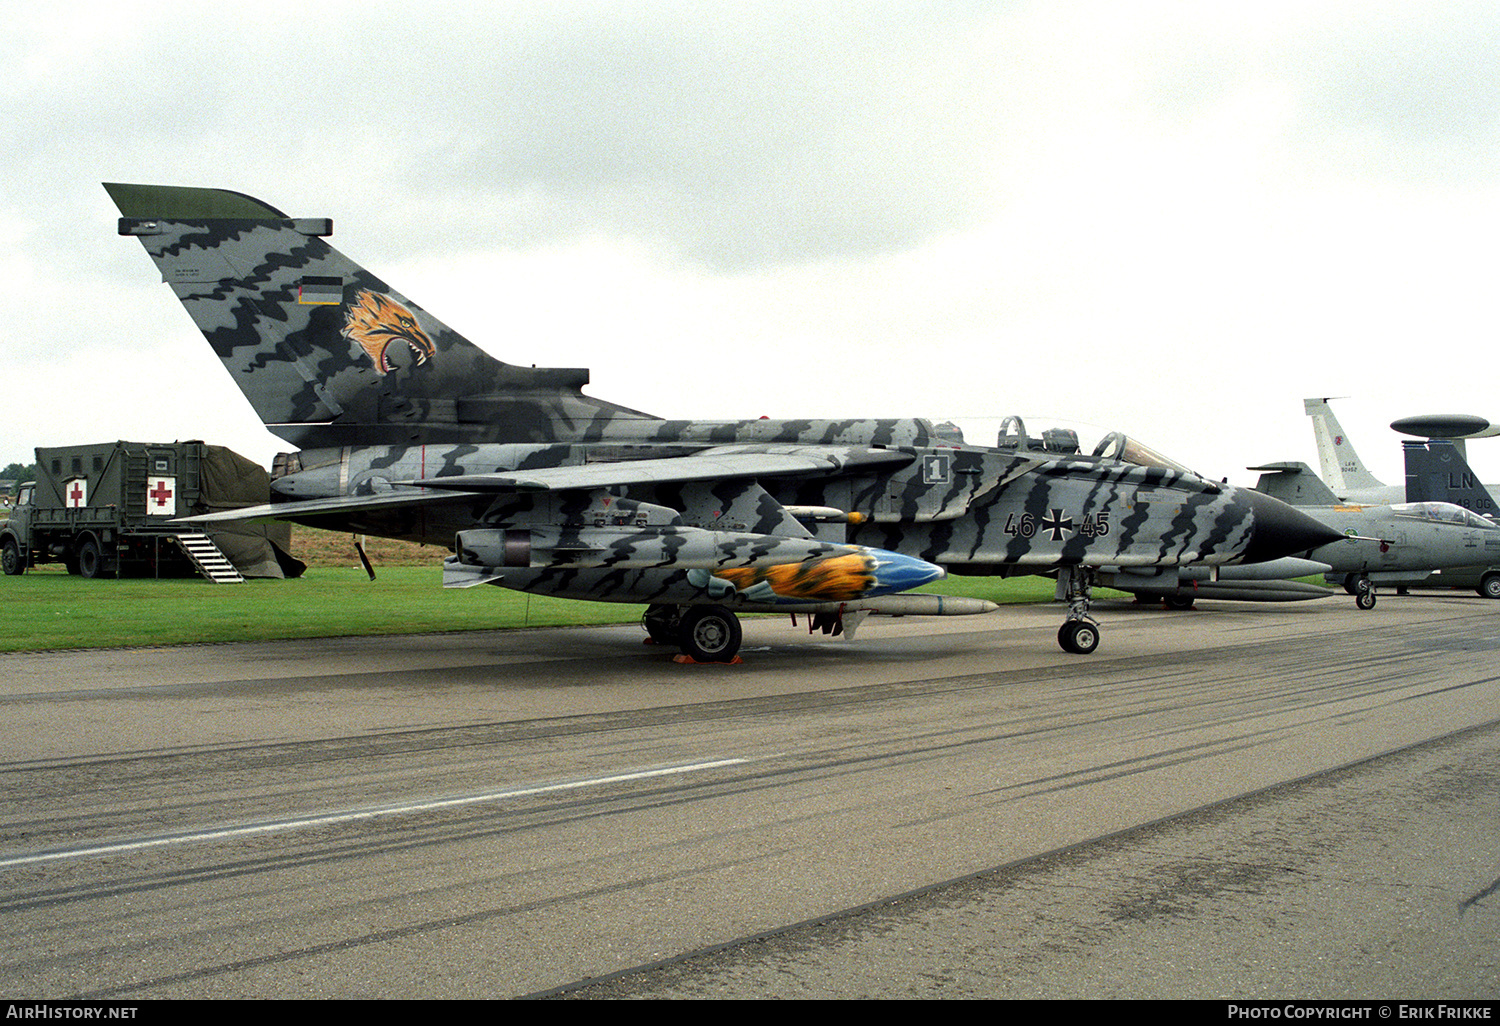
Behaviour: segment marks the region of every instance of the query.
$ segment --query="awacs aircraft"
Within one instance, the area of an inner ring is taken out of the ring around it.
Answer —
[[[1333,494],[1338,502],[1395,503],[1405,501],[1401,487],[1385,485],[1367,470],[1328,404],[1329,399],[1304,399],[1304,410],[1312,420],[1322,473],[1321,481]],[[1306,465],[1301,463],[1280,465],[1287,471]]]
[[[1312,421],[1320,462],[1322,483],[1342,502],[1381,504],[1423,501],[1451,501],[1485,515],[1485,510],[1471,506],[1457,495],[1413,495],[1408,486],[1383,484],[1366,468],[1330,407],[1328,399],[1304,399],[1304,409]],[[1393,430],[1427,439],[1443,439],[1453,446],[1459,457],[1466,460],[1464,439],[1500,436],[1500,426],[1480,417],[1468,415],[1426,415],[1398,419],[1390,425]],[[1295,505],[1304,504],[1291,475],[1295,472],[1310,473],[1304,463],[1277,464],[1288,474],[1276,483],[1280,490],[1270,493]]]
[[[460,587],[481,583],[570,598],[645,604],[648,634],[700,661],[732,661],[740,644],[739,611],[804,612],[828,633],[852,629],[866,613],[945,615],[989,611],[993,603],[907,592],[948,572],[991,575],[1058,574],[1058,595],[1070,604],[1058,641],[1068,652],[1092,652],[1100,634],[1089,612],[1094,572],[1101,567],[1249,564],[1312,548],[1337,535],[1274,499],[1167,466],[1130,463],[1125,439],[1091,456],[1014,432],[1009,447],[971,445],[923,420],[763,420],[711,423],[664,420],[583,394],[587,370],[514,367],[490,356],[326,243],[331,221],[293,218],[253,198],[222,190],[110,184],[122,234],[137,237],[270,431],[303,448],[278,467],[271,506],[233,512],[231,519],[264,517],[451,547],[443,583]]]

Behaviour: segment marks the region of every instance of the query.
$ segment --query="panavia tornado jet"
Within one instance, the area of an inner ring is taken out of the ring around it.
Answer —
[[[1417,502],[1380,506],[1345,504],[1302,507],[1306,512],[1340,534],[1340,539],[1296,555],[1252,565],[1221,567],[1213,574],[1197,568],[1152,568],[1151,572],[1101,574],[1101,584],[1145,598],[1159,598],[1170,608],[1191,608],[1196,598],[1253,601],[1288,601],[1329,596],[1328,589],[1286,578],[1322,575],[1328,583],[1341,585],[1363,610],[1376,606],[1376,584],[1403,589],[1427,583],[1437,571],[1450,571],[1449,583],[1457,577],[1452,571],[1474,567],[1476,578],[1488,574],[1483,584],[1476,580],[1481,595],[1500,597],[1500,571],[1486,569],[1500,558],[1500,525],[1457,505],[1445,502]]]
[[[993,445],[973,445],[925,420],[759,420],[715,423],[666,420],[583,394],[588,371],[515,366],[495,359],[325,242],[329,219],[295,219],[253,198],[224,190],[107,184],[120,213],[119,232],[139,239],[267,427],[302,450],[278,460],[271,505],[232,513],[231,519],[262,517],[444,546],[446,586],[485,584],[576,599],[643,604],[649,636],[701,661],[732,661],[740,644],[740,611],[804,612],[815,629],[850,634],[867,613],[949,615],[991,611],[994,603],[911,591],[946,574],[1053,574],[1069,610],[1058,637],[1065,650],[1082,653],[1095,649],[1100,630],[1089,614],[1091,586],[1098,568],[1243,564],[1272,559],[1327,542],[1337,535],[1279,501],[1131,453],[1142,451],[1120,436],[1088,455],[1064,438],[1029,438],[1019,424]]]

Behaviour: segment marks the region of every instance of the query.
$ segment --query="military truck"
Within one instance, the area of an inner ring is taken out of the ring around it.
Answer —
[[[306,566],[288,554],[290,534],[287,524],[217,524],[209,531],[175,521],[182,517],[257,505],[269,501],[269,474],[264,468],[226,448],[194,440],[168,443],[118,442],[35,449],[38,480],[21,484],[8,520],[0,528],[0,569],[12,576],[44,563],[62,563],[69,572],[88,578],[126,576],[180,576],[198,573],[216,582],[236,582],[248,577],[296,577]]]

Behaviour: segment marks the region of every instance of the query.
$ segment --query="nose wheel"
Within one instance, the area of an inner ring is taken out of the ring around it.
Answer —
[[[1093,570],[1086,567],[1066,567],[1059,572],[1056,598],[1068,603],[1069,610],[1067,618],[1058,631],[1058,641],[1061,648],[1067,653],[1084,655],[1092,653],[1098,646],[1100,638],[1100,627],[1089,615],[1093,582]]]
[[[1078,619],[1074,620],[1070,619],[1062,624],[1058,633],[1058,641],[1064,651],[1074,654],[1090,654],[1097,648],[1099,641],[1099,632],[1097,624],[1089,620]]]

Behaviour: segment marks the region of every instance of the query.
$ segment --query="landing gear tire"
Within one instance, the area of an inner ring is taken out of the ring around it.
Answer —
[[[1500,599],[1500,573],[1487,573],[1482,578],[1476,590],[1481,597],[1488,599]]]
[[[1376,594],[1372,588],[1367,588],[1358,592],[1355,599],[1357,608],[1364,610],[1368,610],[1374,608],[1376,604]]]
[[[79,547],[77,553],[78,574],[86,579],[103,579],[113,575],[106,569],[104,556],[97,542],[92,539],[86,539]]]
[[[742,630],[737,617],[732,611],[720,606],[692,606],[682,613],[678,634],[678,642],[684,654],[699,662],[731,662],[736,656],[742,642]]]
[[[1163,601],[1164,605],[1168,610],[1184,611],[1193,609],[1195,600],[1190,596],[1182,596],[1174,595],[1166,597]]]
[[[1068,620],[1059,628],[1058,641],[1063,650],[1075,654],[1091,654],[1099,645],[1099,630],[1095,624],[1084,620]]]
[[[652,642],[659,645],[677,646],[680,638],[680,626],[682,615],[680,607],[674,605],[654,604],[647,608],[642,618],[642,625]]]
[[[19,547],[16,540],[7,538],[0,547],[0,565],[5,575],[19,575],[25,572],[26,568],[22,559]]]
[[[1058,641],[1063,650],[1075,654],[1090,654],[1098,647],[1100,634],[1098,626],[1089,616],[1094,578],[1094,572],[1091,568],[1080,566],[1060,568],[1056,597],[1069,605],[1068,617],[1058,631]]]

